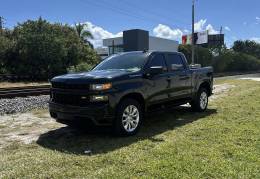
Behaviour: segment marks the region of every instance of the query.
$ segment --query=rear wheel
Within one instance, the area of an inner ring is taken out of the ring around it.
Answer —
[[[136,100],[130,99],[126,99],[119,103],[116,118],[114,124],[114,131],[117,135],[130,136],[136,134],[140,128],[143,116],[143,112],[141,106]]]
[[[195,98],[191,103],[191,108],[192,106],[193,111],[202,112],[206,110],[208,105],[208,91],[204,88],[200,88]]]

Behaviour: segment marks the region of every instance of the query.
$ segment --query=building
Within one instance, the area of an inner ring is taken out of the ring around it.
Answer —
[[[224,44],[224,34],[215,34],[213,35],[209,35],[208,38],[208,43],[206,44],[201,45],[204,47],[206,47],[223,46]]]
[[[108,52],[108,48],[106,47],[99,47],[95,49],[96,53],[102,58],[100,59],[103,59],[107,57],[109,53]]]
[[[122,52],[135,51],[151,50],[152,51],[167,51],[174,52],[178,51],[178,47],[179,45],[178,41],[177,41],[161,38],[150,36],[148,31],[138,29],[134,29],[132,30],[128,30],[123,32],[123,37],[119,37],[106,39],[103,40],[103,46],[108,47],[108,55],[109,55]]]

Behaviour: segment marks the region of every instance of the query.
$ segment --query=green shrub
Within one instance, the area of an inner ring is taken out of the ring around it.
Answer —
[[[214,57],[213,60],[213,67],[215,72],[224,72],[228,71],[228,67],[231,62],[232,64],[233,59],[233,55],[234,56],[232,51],[228,51],[228,50],[224,52],[219,54],[219,55]]]
[[[196,47],[195,50],[195,63],[199,63],[203,66],[207,66],[212,65],[214,69],[215,72],[234,72],[255,71],[260,70],[260,59],[256,58],[255,56],[246,54],[244,53],[233,51],[233,49],[219,48],[221,49],[209,49],[200,47]],[[180,45],[179,47],[179,51],[185,54],[186,57],[189,63],[191,63],[191,46],[189,45]],[[238,45],[237,45],[236,49],[239,50]]]
[[[260,44],[254,41],[247,40],[245,41],[237,40],[239,41],[235,41],[233,46],[232,49],[237,52],[240,53],[244,53],[255,57],[259,59],[260,59]]]
[[[79,72],[85,72],[90,71],[93,67],[94,66],[86,63],[81,63],[75,66],[71,66],[66,70],[70,73]]]
[[[6,65],[5,67],[6,59],[8,59],[10,55],[11,57],[13,46],[14,48],[15,43],[14,41],[10,39],[6,36],[3,34],[4,35],[0,35],[0,74],[8,73],[7,70]]]
[[[224,53],[221,54],[215,58],[214,58],[213,62],[214,61],[213,65],[215,72],[234,72],[234,71],[238,72],[251,71],[255,71],[260,70],[260,60],[253,56],[242,53],[240,53],[234,52],[229,50]]]
[[[260,70],[260,60],[253,56],[241,53],[235,53],[233,57],[233,59],[231,63],[227,66],[227,70],[230,71],[253,71]]]
[[[40,18],[38,20],[34,21],[29,20],[15,27],[13,31],[12,36],[15,42],[13,49],[12,57],[6,59],[5,67],[9,73],[20,75],[29,76],[34,79],[48,79],[54,76],[61,74],[67,73],[67,69],[71,66],[76,66],[84,62],[93,65],[97,63],[99,59],[96,53],[89,46],[84,44],[80,39],[76,33],[74,28],[67,25],[56,24],[52,24]]]
[[[194,59],[195,63],[199,63],[200,64],[204,67],[205,66],[210,66],[212,63],[212,54],[210,50],[210,49],[205,48],[196,46],[195,51],[195,57]],[[191,63],[192,60],[191,59],[192,50],[190,45],[180,45],[178,51],[181,52],[186,56],[188,63]]]

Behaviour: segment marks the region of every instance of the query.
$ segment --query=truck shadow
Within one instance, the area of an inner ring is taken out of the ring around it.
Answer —
[[[209,109],[202,113],[193,113],[189,107],[180,106],[176,108],[164,110],[162,112],[152,113],[147,117],[143,124],[142,128],[136,136],[126,137],[116,137],[112,135],[109,128],[100,128],[102,127],[91,129],[79,130],[68,127],[64,127],[50,131],[40,136],[36,143],[42,147],[66,153],[72,154],[85,155],[86,150],[88,154],[90,151],[92,155],[106,153],[128,146],[139,141],[146,140],[150,140],[155,143],[163,142],[165,140],[156,138],[155,136],[164,132],[175,129],[203,118],[211,115],[217,113],[216,109]]]

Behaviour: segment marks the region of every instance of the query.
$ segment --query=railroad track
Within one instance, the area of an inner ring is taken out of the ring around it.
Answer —
[[[0,88],[0,98],[9,98],[20,97],[33,96],[44,95],[48,95],[50,91],[50,85],[39,85],[37,86],[30,86],[18,87],[4,88]]]

